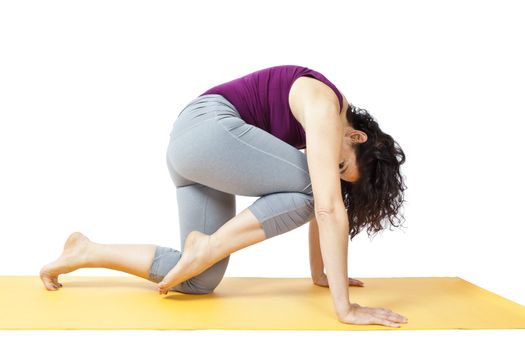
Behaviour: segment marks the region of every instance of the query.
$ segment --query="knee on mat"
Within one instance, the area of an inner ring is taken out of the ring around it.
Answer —
[[[183,282],[169,289],[169,291],[174,292],[179,292],[187,294],[199,294],[197,295],[206,294],[210,294],[215,290],[216,286],[202,286],[194,284],[191,279],[188,280]],[[158,284],[164,277],[163,275],[150,274],[150,280]]]
[[[207,294],[211,294],[215,290],[216,286],[199,286],[194,283],[193,284],[191,279],[190,279],[173,288],[172,291],[183,292],[181,293],[192,294],[196,294],[200,295]]]

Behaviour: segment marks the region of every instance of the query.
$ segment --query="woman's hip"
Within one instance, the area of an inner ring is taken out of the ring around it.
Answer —
[[[176,124],[167,151],[168,161],[174,171],[186,179],[218,189],[224,192],[250,196],[259,196],[267,193],[288,191],[307,193],[311,192],[307,161],[305,155],[297,149],[271,134],[253,125],[247,123],[240,118],[225,114],[219,114],[212,117],[208,117],[182,129]]]
[[[178,137],[205,121],[219,117],[233,117],[241,119],[241,116],[234,106],[225,98],[221,95],[217,94],[210,94],[197,97],[188,103],[181,111],[173,124],[170,136],[171,139]]]

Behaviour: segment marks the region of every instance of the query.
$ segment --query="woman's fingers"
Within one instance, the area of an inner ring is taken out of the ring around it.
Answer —
[[[364,286],[364,283],[361,281],[356,279],[350,278],[349,279],[349,285],[352,286]]]
[[[402,318],[403,316],[393,313],[388,310],[383,308],[367,307],[359,306],[359,304],[351,303],[351,308],[346,315],[341,318],[341,321],[345,323],[358,324],[376,324],[398,328],[402,325],[399,324],[404,321]]]
[[[384,314],[376,313],[374,314],[370,314],[373,323],[400,328],[400,321],[395,318],[394,318],[389,314]]]
[[[374,317],[374,322],[380,324],[387,326],[389,326],[399,328],[400,326],[400,324],[381,317]]]
[[[387,323],[407,323],[408,319],[407,318],[388,309],[376,307],[364,307],[366,310],[371,316],[373,318],[377,319],[382,320]]]
[[[404,316],[399,314],[392,311],[388,309],[382,308],[375,308],[376,312],[381,316],[386,317],[387,319],[392,321],[405,323],[409,320]]]

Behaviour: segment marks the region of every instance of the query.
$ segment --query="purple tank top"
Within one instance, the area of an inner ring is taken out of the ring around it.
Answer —
[[[289,92],[292,84],[299,76],[309,76],[321,81],[333,89],[338,98],[341,112],[343,104],[343,98],[336,86],[320,73],[306,67],[291,65],[281,65],[267,68],[254,72],[211,88],[200,95],[213,94],[220,94],[235,106],[243,120],[266,131],[287,143],[299,149],[306,148],[306,138],[304,128],[293,116],[288,102]]]

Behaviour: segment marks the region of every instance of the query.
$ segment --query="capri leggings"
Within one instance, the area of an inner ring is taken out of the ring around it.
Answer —
[[[264,130],[245,122],[231,103],[220,94],[208,94],[196,98],[185,106],[174,122],[166,155],[168,170],[175,185],[180,227],[181,250],[188,234],[195,230],[211,235],[236,214],[235,195],[259,197],[248,208],[261,224],[267,239],[301,226],[314,218],[314,203],[306,157],[301,151]],[[229,260],[228,256],[203,272],[171,288],[171,291],[193,294],[210,294],[222,280]],[[157,246],[148,279],[158,283],[177,263],[181,257],[182,252],[168,247]]]

